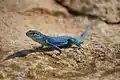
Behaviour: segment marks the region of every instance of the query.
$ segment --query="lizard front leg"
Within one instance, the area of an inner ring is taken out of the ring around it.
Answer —
[[[47,41],[47,45],[48,45],[59,51],[61,53],[62,52],[60,48],[57,46],[48,42]]]

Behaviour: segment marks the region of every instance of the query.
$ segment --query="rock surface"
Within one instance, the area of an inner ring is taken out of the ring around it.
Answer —
[[[120,33],[120,29],[119,24],[111,25],[112,24],[107,24],[103,21],[91,18],[86,15],[77,15],[72,16],[70,12],[66,11],[68,10],[62,6],[61,6],[53,0],[12,0],[14,1],[6,0],[0,0],[0,55],[0,80],[19,80],[22,78],[25,80],[119,80],[120,78]],[[40,44],[37,43],[33,41],[24,34],[28,31],[32,29],[40,31],[45,34],[50,35],[61,35],[80,36],[83,31],[85,30],[85,26],[92,21],[96,21],[94,25],[90,31],[85,42],[83,44],[83,49],[78,50],[74,46],[70,48],[62,49],[64,53],[60,55],[58,51],[54,51],[44,48],[46,49],[39,49]]]
[[[120,5],[120,0],[56,0],[57,2],[68,9],[71,13],[79,15],[84,15],[98,18],[108,23],[114,24],[119,23],[120,23],[120,7],[119,3]]]

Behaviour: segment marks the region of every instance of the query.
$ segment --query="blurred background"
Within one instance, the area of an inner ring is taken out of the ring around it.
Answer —
[[[21,77],[24,80],[120,80],[120,4],[120,0],[0,0],[0,80],[20,80]],[[57,35],[80,36],[85,29],[86,25],[91,24],[93,21],[94,23],[84,43],[82,44],[84,48],[79,50],[75,48],[71,48],[61,49],[65,51],[62,55],[56,55],[60,52],[55,51],[41,50],[35,48],[39,48],[40,44],[36,43],[24,34],[29,30],[36,30],[40,31],[44,34],[49,35]]]

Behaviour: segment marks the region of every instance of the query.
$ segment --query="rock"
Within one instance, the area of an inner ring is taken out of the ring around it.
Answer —
[[[11,12],[16,12],[21,13],[25,14],[23,13],[28,14],[29,12],[29,16],[30,15],[34,13],[39,14],[37,13],[42,13],[51,14],[56,16],[61,15],[65,16],[70,15],[66,12],[68,11],[59,5],[53,0],[43,0],[45,1],[41,0],[34,0],[36,1],[30,0],[23,0],[25,1],[21,0],[13,0],[12,2],[8,0],[3,0],[1,1],[0,2],[0,12],[4,12],[4,13],[8,11]]]
[[[56,0],[58,3],[67,8],[69,12],[75,15],[82,15],[86,16],[86,15],[91,17],[95,17],[100,19],[108,23],[115,24],[113,23],[117,24],[115,23],[120,23],[120,4],[119,6],[120,1],[118,0]]]

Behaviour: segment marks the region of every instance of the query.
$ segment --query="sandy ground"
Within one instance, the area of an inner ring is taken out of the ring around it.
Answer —
[[[95,19],[88,18],[87,16],[74,16],[72,15],[65,9],[56,3],[51,0],[46,0],[44,1],[40,0],[39,4],[36,6],[30,4],[36,4],[37,2],[39,0],[35,0],[36,2],[28,1],[29,3],[29,8],[22,5],[26,5],[25,2],[21,1],[22,7],[20,5],[14,9],[14,5],[11,8],[12,2],[10,3],[6,0],[3,2],[1,2],[1,6],[5,6],[0,12],[0,80],[22,80],[21,77],[24,80],[120,80],[120,25],[118,24],[106,24],[105,22]],[[45,49],[41,50],[35,48],[39,48],[40,44],[37,43],[33,41],[24,34],[29,30],[36,30],[40,31],[45,34],[50,35],[63,35],[76,36],[80,36],[83,31],[85,30],[85,26],[92,21],[96,21],[94,25],[90,31],[85,42],[83,44],[83,48],[79,50],[73,45],[73,47],[69,48],[61,49],[65,52],[62,54],[58,55],[59,53],[58,51],[54,50]],[[6,6],[9,3],[9,4],[6,8]],[[27,0],[25,0],[26,2],[27,4]],[[45,5],[42,4],[47,4]]]

